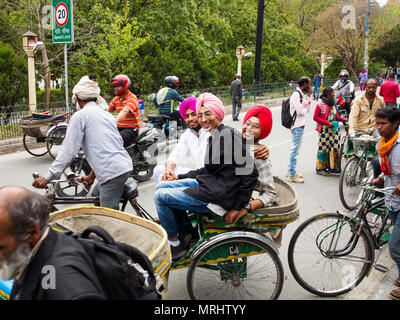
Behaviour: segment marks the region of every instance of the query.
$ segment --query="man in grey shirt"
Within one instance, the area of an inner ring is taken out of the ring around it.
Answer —
[[[82,177],[81,180],[84,184],[93,183],[97,177],[100,194],[100,206],[119,210],[119,202],[123,192],[124,185],[129,177],[133,167],[131,158],[127,152],[123,147],[123,141],[117,129],[117,123],[115,118],[107,112],[98,104],[97,99],[100,93],[97,83],[84,76],[73,89],[73,101],[75,100],[77,104],[77,112],[72,116],[67,129],[65,138],[56,158],[53,162],[46,175],[35,179],[32,185],[37,188],[43,188],[52,180],[59,178],[63,171],[69,164],[81,147],[92,170],[89,176]]]
[[[399,218],[400,209],[400,136],[398,132],[398,128],[400,121],[400,110],[386,107],[378,110],[376,114],[376,126],[379,133],[382,137],[380,141],[377,145],[381,165],[382,173],[378,178],[373,180],[372,184],[380,186],[383,182],[384,187],[394,187],[393,195],[385,195],[385,202],[393,228],[389,242],[389,251],[392,258],[397,265],[398,271],[398,276],[395,280],[395,284],[400,287],[400,216]],[[400,300],[400,288],[389,292],[393,298]]]
[[[232,108],[232,115],[233,121],[239,121],[238,117],[240,113],[242,106],[242,92],[243,86],[241,80],[241,75],[239,72],[237,75],[236,73],[236,78],[231,84],[231,88]]]

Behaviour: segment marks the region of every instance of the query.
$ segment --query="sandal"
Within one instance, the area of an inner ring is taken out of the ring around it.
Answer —
[[[391,297],[397,300],[400,300],[400,289],[395,289],[390,292]]]
[[[396,278],[398,279],[394,280],[394,285],[395,285],[399,287],[400,287],[400,278]]]

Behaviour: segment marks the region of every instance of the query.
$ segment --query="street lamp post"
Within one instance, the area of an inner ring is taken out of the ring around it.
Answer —
[[[237,74],[241,74],[241,70],[243,57],[245,54],[245,50],[246,50],[244,46],[238,46],[236,49],[236,54],[238,61]]]
[[[321,55],[321,84],[319,85],[323,86],[323,81],[325,68],[327,61],[327,54],[326,52],[322,52]]]
[[[34,60],[35,52],[38,46],[42,45],[42,42],[38,41],[38,36],[32,32],[28,31],[22,36],[23,40],[23,49],[27,55],[28,59],[28,77],[29,99],[29,109],[31,113],[36,112],[37,105],[36,100],[36,94],[35,73],[35,69]]]
[[[364,67],[366,70],[368,75],[368,59],[369,61],[368,54],[368,50],[369,32],[369,20],[370,4],[370,0],[368,0],[366,18],[365,36],[365,40],[364,57]]]

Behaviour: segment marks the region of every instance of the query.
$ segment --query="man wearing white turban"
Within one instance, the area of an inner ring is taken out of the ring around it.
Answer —
[[[77,103],[77,110],[70,119],[64,140],[56,158],[45,176],[37,178],[32,184],[35,188],[44,188],[50,181],[58,178],[81,148],[82,148],[92,171],[89,175],[81,178],[81,181],[85,183],[93,183],[95,178],[97,178],[100,192],[100,206],[119,210],[119,201],[123,192],[123,186],[129,177],[133,167],[131,158],[127,152],[123,147],[123,141],[121,136],[118,131],[116,119],[102,108],[99,104],[100,89],[97,83],[84,76],[73,89],[73,103]]]

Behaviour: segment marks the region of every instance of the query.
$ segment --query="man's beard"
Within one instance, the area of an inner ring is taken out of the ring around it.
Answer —
[[[22,272],[29,262],[31,255],[32,251],[30,247],[27,243],[22,243],[24,244],[19,245],[17,249],[6,258],[1,260],[0,261],[0,279],[6,280],[10,280],[14,278],[21,272]]]

